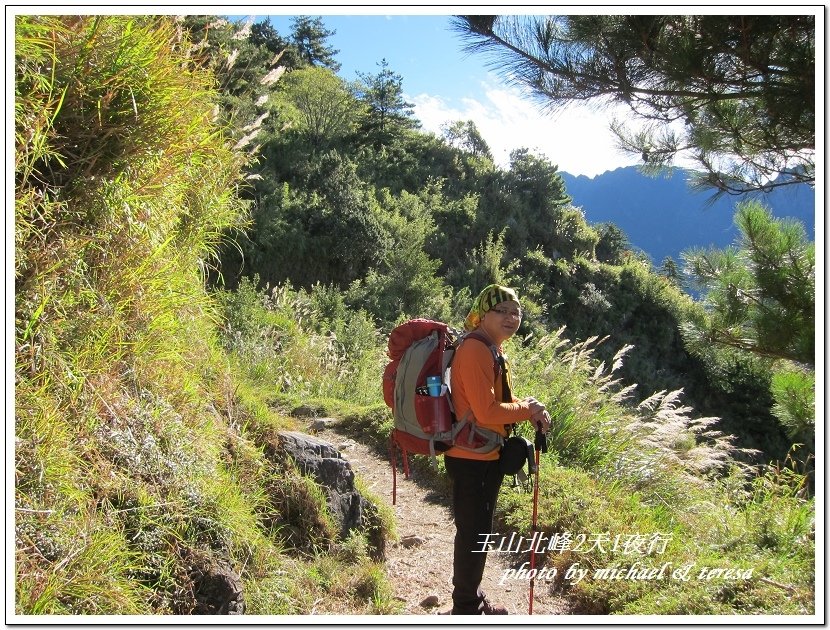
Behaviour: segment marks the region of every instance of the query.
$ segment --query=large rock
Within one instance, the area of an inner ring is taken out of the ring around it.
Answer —
[[[201,552],[191,551],[189,555],[189,575],[192,585],[192,593],[194,600],[194,605],[191,614],[200,615],[241,615],[245,613],[245,601],[243,593],[243,584],[241,579],[228,562],[211,557]]]
[[[367,505],[366,499],[355,489],[353,472],[350,463],[343,458],[339,452],[331,443],[310,435],[296,432],[280,432],[279,437],[281,450],[292,459],[302,473],[311,477],[327,492],[329,506],[341,529],[340,536],[344,540],[352,529],[360,528]]]

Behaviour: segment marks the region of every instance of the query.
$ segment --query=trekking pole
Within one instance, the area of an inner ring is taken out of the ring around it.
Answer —
[[[533,507],[532,512],[531,551],[530,562],[529,606],[528,614],[533,615],[534,586],[535,580],[535,569],[536,541],[535,535],[537,528],[538,506],[539,480],[539,474],[540,454],[547,451],[547,442],[546,435],[542,432],[541,428],[537,427],[534,443],[534,455],[535,461],[534,470],[528,472],[534,473]]]

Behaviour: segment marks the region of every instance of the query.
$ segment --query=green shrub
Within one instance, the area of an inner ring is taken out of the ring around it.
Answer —
[[[379,333],[365,311],[350,311],[339,298],[334,299],[336,289],[326,289],[327,298],[319,287],[309,292],[293,289],[286,285],[270,288],[256,288],[257,277],[252,280],[243,278],[237,291],[216,291],[225,315],[223,339],[225,347],[236,355],[250,377],[277,396],[283,394],[302,399],[325,397],[365,404],[377,401],[381,391],[377,381],[384,354]],[[331,319],[336,313],[339,319]]]

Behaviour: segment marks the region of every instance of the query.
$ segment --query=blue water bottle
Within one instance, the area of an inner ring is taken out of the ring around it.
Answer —
[[[440,396],[441,392],[441,376],[428,376],[426,380],[427,387],[429,392],[430,396]]]

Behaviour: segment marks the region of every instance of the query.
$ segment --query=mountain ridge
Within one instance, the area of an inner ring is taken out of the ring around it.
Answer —
[[[733,243],[739,233],[733,222],[736,204],[745,199],[754,198],[761,200],[779,218],[789,217],[799,220],[813,240],[815,239],[815,190],[804,184],[777,188],[769,193],[741,196],[723,196],[710,203],[712,191],[695,192],[688,185],[688,171],[674,168],[669,174],[653,177],[645,175],[635,165],[604,172],[594,177],[560,172],[574,206],[581,207],[587,221],[594,225],[606,222],[614,223],[624,232],[632,246],[645,252],[657,266],[668,256],[679,262],[681,252],[693,247],[712,247],[723,248]]]

